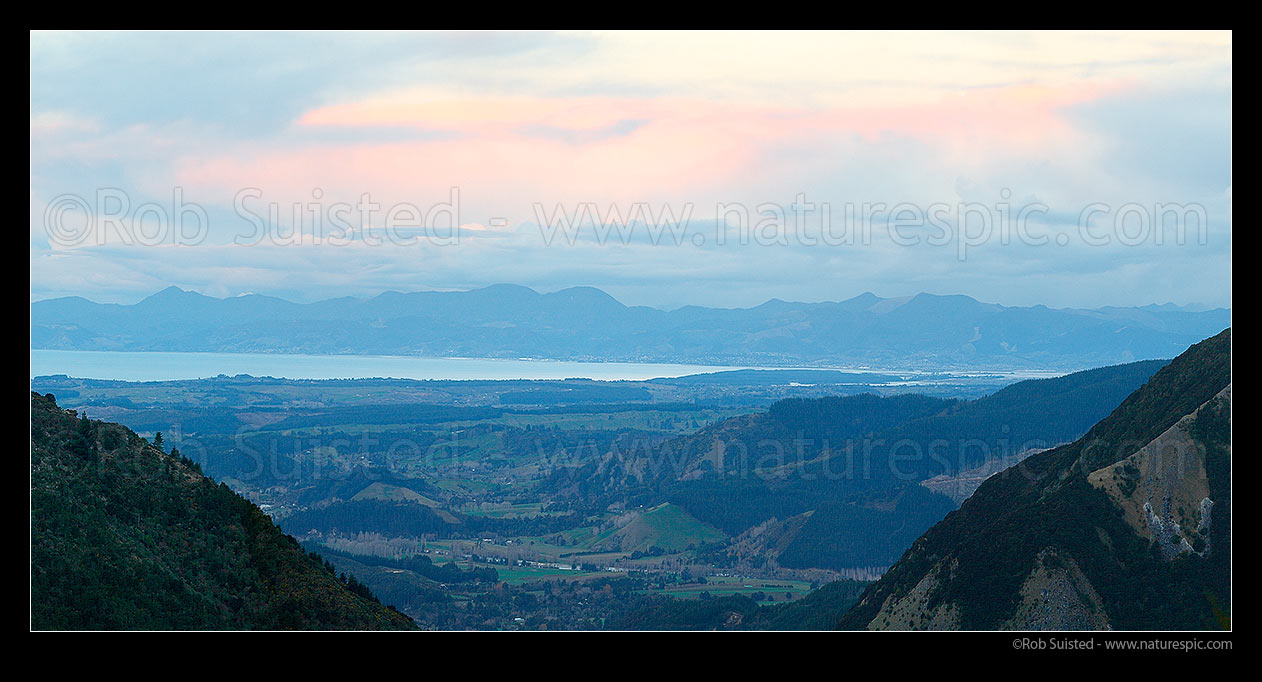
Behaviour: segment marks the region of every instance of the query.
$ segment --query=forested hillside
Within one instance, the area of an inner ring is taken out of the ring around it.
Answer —
[[[414,627],[410,619],[382,603],[353,578],[340,578],[318,556],[305,553],[292,538],[283,534],[259,508],[201,474],[199,467],[174,451],[169,454],[122,426],[82,418],[58,407],[53,396],[31,393],[31,625],[33,629],[397,629]]]
[[[839,624],[846,628],[901,629],[1196,629],[1230,627],[1231,495],[1231,334],[1229,329],[1181,354],[1077,442],[1036,455],[985,482],[960,508],[927,532],[880,581],[871,586]]]

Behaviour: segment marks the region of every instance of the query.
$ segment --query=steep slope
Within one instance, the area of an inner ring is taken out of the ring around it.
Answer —
[[[1203,556],[1212,550],[1211,536],[1213,501],[1210,494],[1209,479],[1196,430],[1198,424],[1219,404],[1230,405],[1230,385],[1212,400],[1182,419],[1140,450],[1119,462],[1094,471],[1087,477],[1090,484],[1105,491],[1113,503],[1123,510],[1127,522],[1137,533],[1153,542],[1164,558],[1172,558],[1191,551]]]
[[[71,411],[59,409],[52,395],[31,394],[31,625],[33,629],[397,629],[414,627],[408,618],[377,601],[367,589],[350,578],[344,583],[318,558],[304,553],[293,539],[283,534],[259,508],[202,475],[195,464],[175,453],[167,454],[122,426],[79,418]]]
[[[1035,455],[985,482],[961,507],[925,533],[885,576],[866,590],[857,605],[840,620],[840,627],[856,629],[1200,629],[1228,626],[1230,614],[1231,329],[1187,349],[1076,442]]]

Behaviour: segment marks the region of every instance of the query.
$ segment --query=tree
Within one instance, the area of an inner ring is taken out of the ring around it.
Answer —
[[[85,414],[81,414],[73,435],[70,440],[69,449],[79,456],[90,461],[94,460],[96,452],[96,439],[94,426]]]

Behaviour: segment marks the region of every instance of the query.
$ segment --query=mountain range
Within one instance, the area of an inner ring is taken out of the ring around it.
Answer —
[[[980,302],[967,296],[922,294],[886,299],[868,292],[840,302],[796,303],[774,299],[753,308],[712,308],[689,306],[669,311],[622,304],[599,289],[581,286],[544,294],[522,286],[503,284],[462,292],[384,293],[368,299],[345,297],[303,304],[255,294],[220,299],[170,287],[132,305],[96,303],[76,296],[31,303],[31,349],[413,355],[445,357],[525,357],[564,360],[674,362],[762,366],[870,366],[903,369],[1077,369],[1172,356],[1230,325],[1230,309],[1203,310],[1166,305],[1085,309],[1005,306]]]

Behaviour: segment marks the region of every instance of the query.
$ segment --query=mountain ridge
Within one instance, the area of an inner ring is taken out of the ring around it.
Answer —
[[[361,583],[334,574],[330,565],[303,551],[291,537],[284,535],[258,507],[202,474],[199,466],[175,452],[167,453],[121,425],[91,420],[58,407],[53,396],[31,393],[31,628],[38,629],[414,629],[411,619],[380,603]]]
[[[838,624],[843,629],[1104,629],[1201,629],[1230,626],[1231,332],[1229,328],[1176,357],[1077,441],[1033,456],[985,481],[958,509],[924,533],[882,579],[871,585]],[[1156,499],[1149,522],[1159,531],[1180,520],[1196,519],[1196,529],[1185,528],[1176,537],[1192,536],[1187,550],[1171,555],[1169,549],[1183,543],[1158,543],[1136,531],[1135,515],[1117,502],[1130,497],[1143,471],[1114,465],[1132,460],[1181,422],[1195,445],[1175,453],[1207,472],[1201,510],[1165,507],[1186,495]]]
[[[1002,306],[959,295],[922,294],[886,299],[867,292],[843,301],[800,303],[773,299],[748,309],[688,306],[668,311],[624,304],[595,287],[573,287],[545,294],[519,285],[502,284],[468,291],[385,292],[370,298],[334,298],[304,304],[256,294],[219,299],[171,286],[133,305],[99,304],[77,297],[50,299],[30,304],[32,349],[406,355],[569,360],[826,367],[895,366],[906,369],[1077,369],[1172,356],[1230,324],[1230,309],[1195,311],[1159,306],[1088,309]]]

